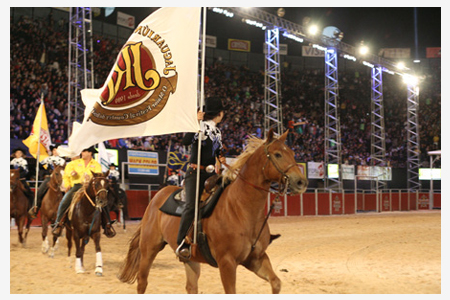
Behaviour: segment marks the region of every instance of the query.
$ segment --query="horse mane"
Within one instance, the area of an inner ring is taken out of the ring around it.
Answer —
[[[72,199],[68,212],[68,219],[71,220],[72,218],[74,208],[77,203],[80,202],[81,199],[84,194],[85,188],[86,190],[86,185],[84,185],[77,191],[76,191]]]
[[[236,175],[243,166],[248,160],[253,153],[262,145],[264,144],[265,140],[258,138],[254,136],[250,136],[246,141],[246,146],[244,152],[238,156],[234,162],[229,166],[229,169],[224,171],[222,175],[223,175],[223,182],[230,182],[235,181]]]

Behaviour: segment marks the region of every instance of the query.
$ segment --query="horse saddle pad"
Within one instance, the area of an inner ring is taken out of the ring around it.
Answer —
[[[180,194],[184,189],[179,189],[172,193],[165,202],[160,208],[161,211],[167,214],[175,216],[181,216],[186,202],[181,200]],[[212,193],[210,197],[204,201],[200,203],[200,214],[201,218],[206,218],[210,216],[214,208],[217,203],[224,188],[220,183]]]

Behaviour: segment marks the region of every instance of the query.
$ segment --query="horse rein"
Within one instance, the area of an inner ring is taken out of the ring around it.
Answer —
[[[97,191],[96,190],[94,186],[94,181],[95,183],[96,179],[102,179],[106,180],[108,179],[101,177],[97,177],[99,178],[96,178],[88,185],[92,186],[93,191],[94,189],[95,197],[95,204],[94,202],[91,198],[86,191],[88,189],[84,189],[84,193],[86,197],[89,201],[93,207],[97,207],[96,202],[97,204],[98,196],[101,192],[105,192],[108,193],[108,190],[104,188],[101,189]],[[101,209],[101,207],[99,207],[97,208]]]

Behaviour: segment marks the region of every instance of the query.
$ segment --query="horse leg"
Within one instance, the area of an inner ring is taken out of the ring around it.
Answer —
[[[235,294],[236,292],[236,273],[237,265],[233,258],[228,256],[229,257],[223,257],[218,261],[217,261],[220,273],[221,280],[224,288],[225,293],[230,294]]]
[[[42,233],[42,241],[41,252],[45,254],[46,253],[47,253],[49,249],[48,234],[48,220],[45,216],[41,214]]]
[[[24,245],[23,232],[24,222],[25,224],[25,219],[22,215],[17,221],[18,232],[18,236],[19,242],[23,247]]]
[[[186,291],[190,294],[197,294],[198,292],[198,280],[200,276],[200,264],[196,262],[190,261],[189,261],[185,263],[184,262],[186,274]]]
[[[99,231],[98,233],[93,234],[93,236],[92,237],[95,243],[96,258],[95,269],[95,275],[100,276],[102,276],[103,270],[102,268],[103,266],[102,256],[100,244],[100,239],[101,235]]]
[[[85,272],[85,270],[83,264],[83,260],[84,248],[83,241],[76,232],[73,232],[75,247],[76,247],[75,270],[77,274],[80,274]]]
[[[146,230],[144,227],[142,227],[140,240],[141,242],[139,246],[140,248],[141,256],[139,265],[139,269],[137,277],[137,292],[140,294],[144,294],[148,284],[148,276],[153,262],[157,254],[165,247],[165,243],[163,239],[162,235],[158,234],[157,236],[156,232],[151,233],[151,228]]]
[[[281,287],[281,282],[279,278],[278,278],[273,270],[270,260],[267,254],[265,252],[264,255],[258,258],[252,260],[247,264],[243,264],[246,268],[252,271],[258,276],[263,279],[269,282],[272,288],[272,293],[277,295],[280,291]]]

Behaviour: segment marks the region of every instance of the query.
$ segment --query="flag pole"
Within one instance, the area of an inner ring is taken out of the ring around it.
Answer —
[[[199,195],[200,168],[201,148],[202,135],[202,131],[200,129],[198,137],[197,168],[196,192],[195,205],[194,225],[193,244],[197,244],[198,219]],[[200,94],[200,112],[204,111],[203,110],[204,100],[204,84],[205,62],[205,51],[206,43],[205,45],[206,33],[206,14],[207,12],[206,7],[203,7],[202,33],[202,37],[201,42],[202,40],[201,61],[201,76],[200,81],[201,85]],[[201,125],[203,121],[200,121]]]
[[[165,184],[167,180],[168,167],[170,153],[172,140],[170,137],[169,141],[168,150],[167,152],[166,163],[164,175],[163,184]]]
[[[39,110],[40,110],[39,128],[38,133],[38,141],[36,159],[36,171],[35,186],[34,203],[34,207],[36,207],[37,203],[38,180],[39,176],[39,168],[40,150],[40,146],[42,121],[43,107],[42,109],[43,101],[43,92],[41,95],[41,102]]]

